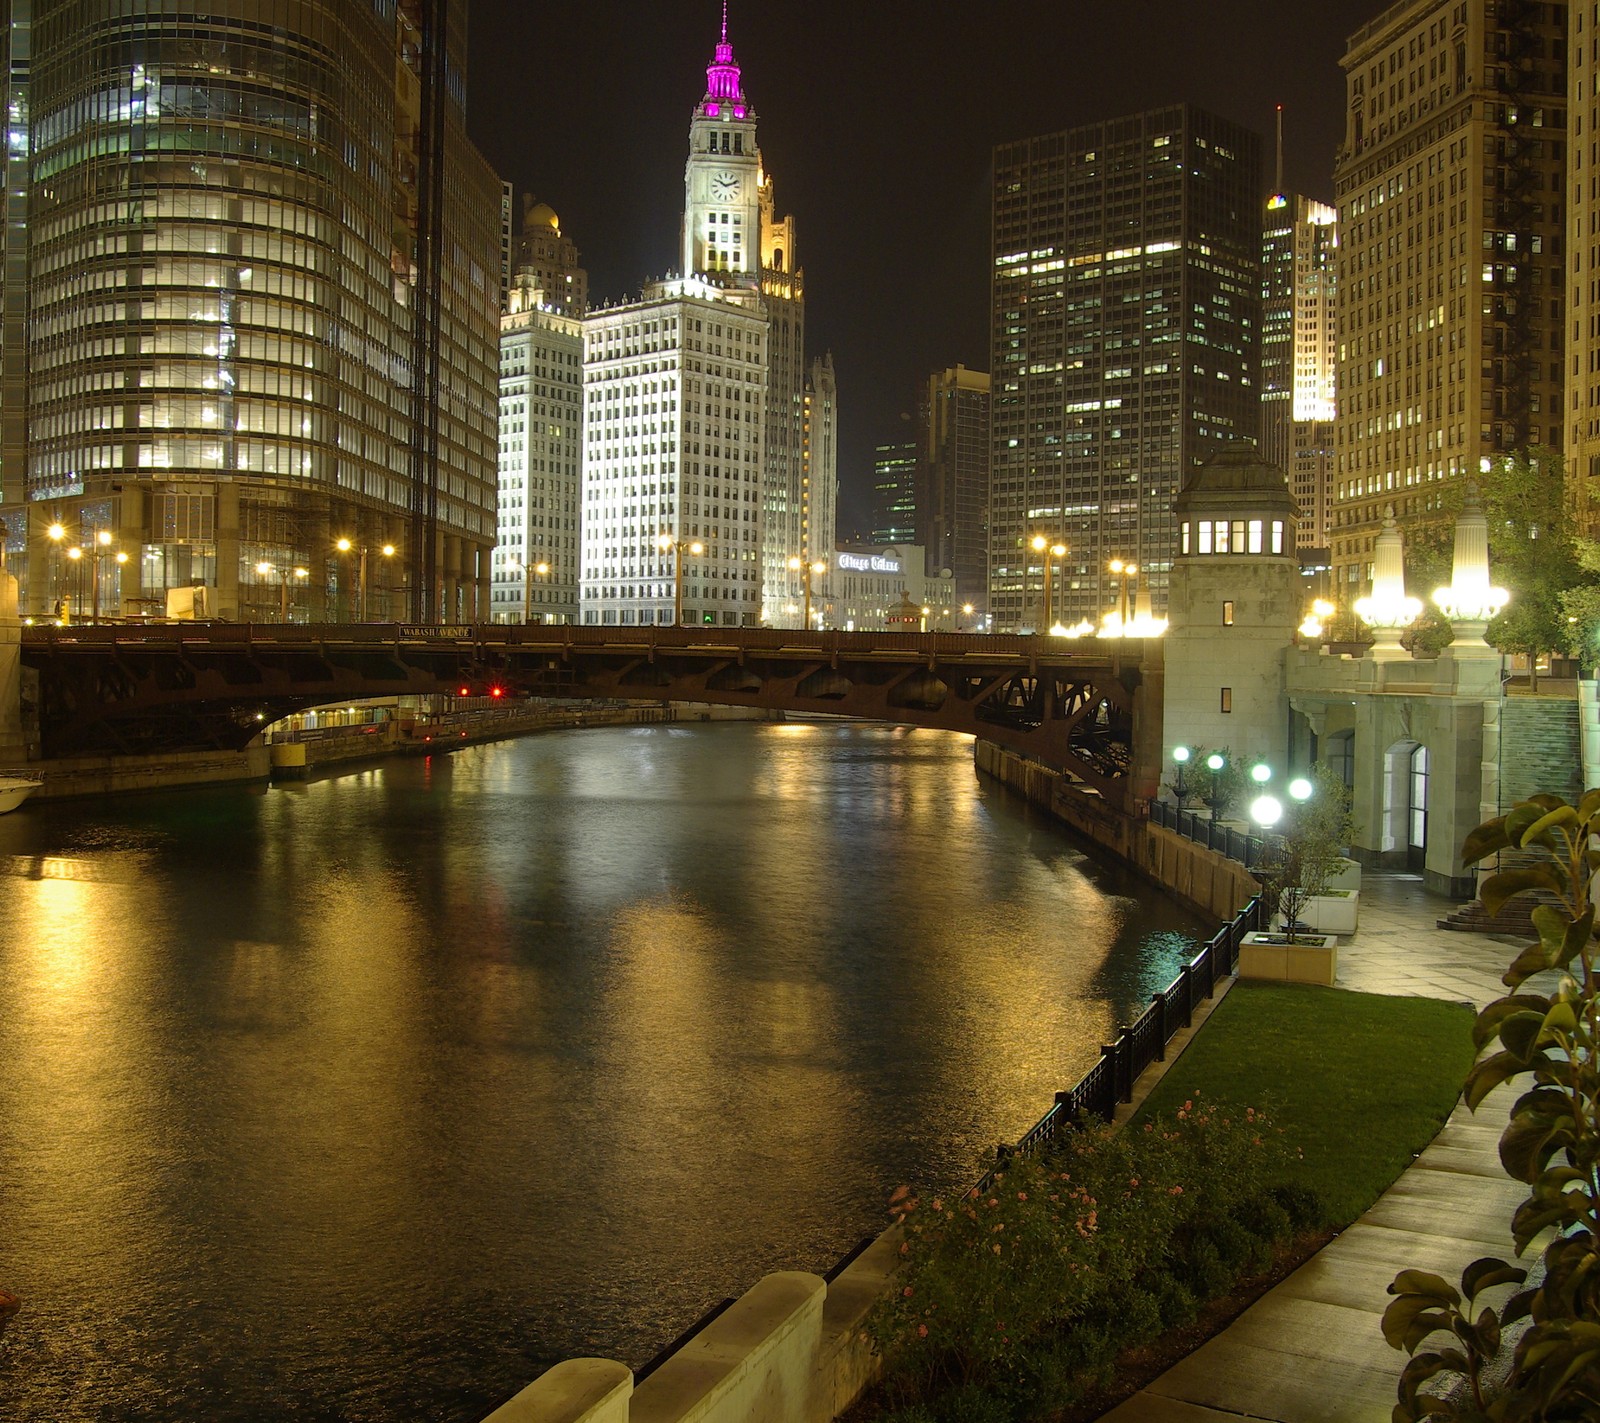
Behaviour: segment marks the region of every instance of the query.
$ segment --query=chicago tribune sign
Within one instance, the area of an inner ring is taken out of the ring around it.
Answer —
[[[875,554],[869,555],[841,552],[838,555],[838,565],[842,570],[866,573],[899,574],[902,570],[900,561]]]

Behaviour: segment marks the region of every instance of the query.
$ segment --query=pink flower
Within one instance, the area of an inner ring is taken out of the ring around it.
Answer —
[[[932,1202],[932,1209],[937,1212],[942,1210],[942,1200],[939,1198],[935,1198]]]
[[[1001,1253],[1001,1246],[998,1242],[992,1245],[992,1252],[997,1255]]]
[[[1181,1185],[1177,1185],[1170,1188],[1169,1194],[1173,1196],[1178,1196],[1183,1194],[1183,1189]]]
[[[908,1286],[903,1289],[903,1298],[911,1298],[913,1294],[913,1287]]]
[[[925,1339],[928,1335],[928,1327],[924,1324],[918,1325],[918,1336]]]
[[[1019,1201],[1027,1201],[1028,1197],[1026,1192],[1020,1191],[1016,1194]]]

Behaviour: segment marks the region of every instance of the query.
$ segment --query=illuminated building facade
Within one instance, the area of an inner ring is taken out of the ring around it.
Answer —
[[[1064,621],[1097,620],[1111,607],[1117,589],[1106,565],[1115,558],[1138,563],[1158,611],[1164,608],[1176,537],[1172,501],[1190,472],[1230,442],[1259,436],[1260,138],[1250,130],[1185,104],[999,146],[994,153],[992,208],[992,464],[989,521],[989,611],[997,632],[1034,626],[1042,616],[1044,565],[1031,543],[1038,535],[1069,550],[1057,576],[1057,612]]]
[[[1328,509],[1332,485],[1336,347],[1334,300],[1337,268],[1337,216],[1334,208],[1296,194],[1278,193],[1268,199],[1263,230],[1261,377],[1262,418],[1261,453],[1267,461],[1284,472],[1301,512],[1297,540],[1302,549],[1327,549]]]
[[[1351,37],[1346,53],[1347,127],[1335,174],[1339,219],[1336,469],[1330,533],[1335,596],[1345,604],[1371,587],[1375,542],[1389,508],[1403,529],[1438,521],[1445,484],[1510,451],[1562,445],[1564,183],[1566,152],[1566,17],[1563,6],[1478,0],[1415,0],[1391,7]]]
[[[521,231],[511,247],[512,281],[539,292],[538,304],[565,316],[582,318],[588,307],[587,273],[580,264],[578,250],[574,242],[563,235],[557,214],[545,203],[535,201],[531,194],[524,194]]]
[[[795,262],[794,219],[776,217],[773,188],[757,143],[757,115],[745,94],[725,18],[701,99],[691,118],[680,251],[682,275],[649,285],[641,300],[591,313],[585,323],[585,416],[581,612],[584,623],[671,622],[681,555],[684,617],[731,627],[779,620],[803,589],[788,561],[824,558],[834,538],[837,396],[831,362],[805,364],[803,274]]]
[[[915,542],[917,527],[916,488],[917,480],[917,444],[912,440],[877,445],[874,452],[873,503],[871,538],[873,544],[884,546]]]
[[[1568,94],[1574,140],[1568,146],[1567,244],[1569,257],[1565,413],[1567,473],[1576,515],[1589,537],[1600,536],[1600,232],[1594,231],[1594,215],[1600,204],[1600,151],[1594,146],[1600,131],[1600,4],[1596,0],[1578,0],[1568,6]]]
[[[513,281],[507,310],[501,319],[500,356],[498,543],[491,598],[494,622],[572,623],[578,618],[579,532],[583,410],[583,345],[581,320],[549,307],[534,272],[524,268]]]
[[[28,606],[42,611],[63,595],[61,548],[45,531],[58,523],[68,543],[90,544],[104,530],[128,562],[95,564],[100,607],[159,612],[167,588],[210,584],[222,618],[276,620],[287,570],[305,567],[290,615],[462,620],[487,615],[495,517],[496,318],[500,300],[499,182],[464,135],[465,4],[460,0],[296,0],[132,8],[112,0],[34,0],[31,33],[26,476],[23,487]],[[395,557],[361,557],[390,544]]]
[[[957,600],[983,613],[987,606],[988,508],[991,451],[989,375],[958,365],[930,376],[919,404],[916,508],[919,543],[926,549],[930,565],[936,571],[950,571]]]
[[[832,556],[829,576],[832,591],[818,620],[845,631],[887,631],[953,630],[961,622],[951,579],[928,573],[925,549],[910,543],[897,545],[839,546]]]

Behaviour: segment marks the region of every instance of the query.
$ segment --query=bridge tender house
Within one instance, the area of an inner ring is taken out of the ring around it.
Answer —
[[[954,589],[952,579],[924,576],[925,555],[923,547],[902,545],[836,549],[824,614],[826,625],[849,631],[883,631],[887,626],[887,615],[902,604],[903,594],[916,608],[929,608],[926,624],[929,630],[955,628],[960,614],[953,606]]]

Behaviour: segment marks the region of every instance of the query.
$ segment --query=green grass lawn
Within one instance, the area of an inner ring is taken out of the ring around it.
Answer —
[[[1452,1111],[1474,1056],[1470,1035],[1475,1013],[1467,1005],[1298,985],[1240,982],[1230,992],[1142,1106],[1139,1116],[1173,1112],[1191,1098],[1265,1109],[1304,1155],[1292,1179],[1320,1195],[1330,1228],[1348,1224],[1365,1211],[1432,1139]]]

